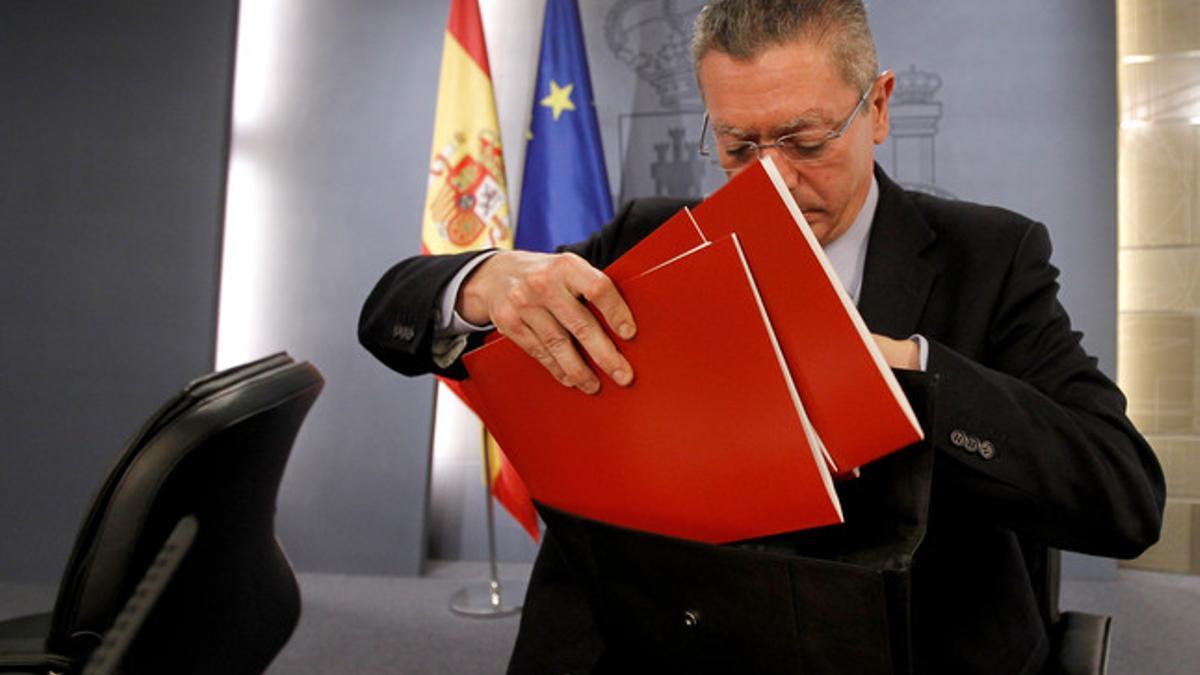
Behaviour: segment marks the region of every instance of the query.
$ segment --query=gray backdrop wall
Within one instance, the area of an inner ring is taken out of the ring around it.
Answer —
[[[86,499],[115,449],[155,404],[190,376],[211,368],[235,3],[136,3],[111,0],[102,4],[0,3],[0,206],[3,310],[0,419],[6,461],[0,480],[0,575],[17,578],[56,576]],[[282,348],[318,364],[330,382],[300,437],[281,492],[279,532],[300,569],[373,574],[416,573],[424,551],[431,381],[392,375],[357,347],[353,334],[358,307],[374,280],[393,262],[415,252],[445,15],[444,3],[297,0],[276,4],[284,78],[279,118],[248,141],[271,186],[270,290],[258,303],[264,330],[251,347],[260,354]],[[908,97],[892,114],[907,125],[905,141],[881,149],[879,161],[905,183],[1016,208],[1048,222],[1064,274],[1065,302],[1105,369],[1113,369],[1115,125],[1113,8],[1107,3],[1045,3],[1033,0],[991,5],[941,1],[871,3],[882,65],[910,74]],[[671,164],[689,162],[700,113],[683,42],[698,1],[600,0],[581,2],[611,181],[619,196],[712,189],[716,177],[689,186],[669,180]],[[473,505],[459,517],[435,520],[437,539],[460,542],[449,554],[481,559],[483,548]],[[478,465],[462,462],[459,501],[480,505]],[[528,558],[534,549],[510,526],[500,547],[509,559]]]
[[[280,493],[279,535],[297,567],[306,570],[366,574],[416,574],[423,552],[432,380],[404,378],[386,369],[357,345],[356,326],[360,305],[379,276],[393,263],[419,251],[419,232],[446,8],[439,3],[396,2],[388,0],[291,0],[275,3],[271,25],[278,52],[269,84],[274,90],[271,117],[250,136],[234,134],[233,153],[254,164],[270,201],[270,212],[248,226],[260,228],[270,273],[251,300],[260,327],[248,350],[262,355],[283,347],[316,363],[328,382],[298,438]]]
[[[0,1],[0,454],[0,578],[51,580],[59,575],[86,504],[117,449],[152,411],[187,380],[210,369],[212,362],[236,1],[144,2],[111,0],[103,3]]]
[[[1116,203],[1115,7],[1111,3],[1018,1],[1005,3],[965,3],[952,0],[878,0],[867,5],[882,67],[897,71],[900,80],[892,102],[892,138],[877,150],[877,161],[906,187],[1012,208],[1047,223],[1055,244],[1054,262],[1062,269],[1062,298],[1087,346],[1110,376],[1115,375]],[[694,157],[703,109],[694,81],[687,44],[691,23],[703,0],[599,0],[580,3],[610,179],[618,201],[643,194],[700,195],[723,184],[722,174]],[[1105,576],[1115,573],[1113,562],[1070,557],[1066,566],[1076,575]],[[481,558],[483,538],[472,531],[470,537],[437,536],[462,542],[462,555]],[[501,550],[521,552],[521,533],[514,528],[503,530]],[[463,466],[463,485],[478,495],[477,465]],[[435,513],[442,496],[433,494]]]

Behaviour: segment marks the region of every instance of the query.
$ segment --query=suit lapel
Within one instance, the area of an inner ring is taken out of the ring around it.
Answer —
[[[920,254],[936,237],[906,193],[886,176],[877,165],[875,173],[880,193],[868,245],[858,308],[871,332],[904,339],[915,332],[936,276],[936,269]]]

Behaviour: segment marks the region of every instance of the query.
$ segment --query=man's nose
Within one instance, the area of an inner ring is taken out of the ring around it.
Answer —
[[[759,151],[759,157],[765,157],[770,156],[784,181],[789,189],[794,192],[798,189],[802,181],[802,177],[794,162],[790,161],[788,157],[777,147],[769,147]]]

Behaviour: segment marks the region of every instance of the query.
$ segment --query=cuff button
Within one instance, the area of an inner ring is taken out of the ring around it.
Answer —
[[[699,614],[693,610],[688,610],[683,613],[683,623],[685,627],[690,628],[695,627],[699,622]]]

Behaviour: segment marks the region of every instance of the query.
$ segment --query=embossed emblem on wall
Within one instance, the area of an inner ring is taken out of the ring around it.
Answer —
[[[936,73],[921,71],[913,64],[909,69],[896,73],[897,82],[889,104],[890,128],[890,142],[876,157],[892,179],[905,188],[951,198],[952,194],[937,186],[935,140],[943,110],[942,103],[934,97],[942,85],[942,78]]]
[[[604,24],[606,46],[637,80],[632,110],[617,116],[620,159],[620,202],[639,196],[699,197],[723,184],[723,173],[698,154],[698,135],[703,116],[703,109],[691,61],[690,44],[693,21],[703,5],[702,0],[619,0],[606,12]]]
[[[637,81],[631,99],[631,110],[616,115],[618,147],[608,151],[621,153],[618,204],[634,197],[649,195],[696,199],[722,186],[726,176],[715,164],[698,155],[699,132],[704,112],[690,57],[691,29],[703,0],[617,0],[604,15],[604,45]],[[954,196],[937,185],[935,141],[944,106],[935,96],[943,84],[939,74],[923,71],[914,66],[897,74],[897,85],[891,101],[891,137],[876,156],[890,176],[906,188],[948,197]]]

